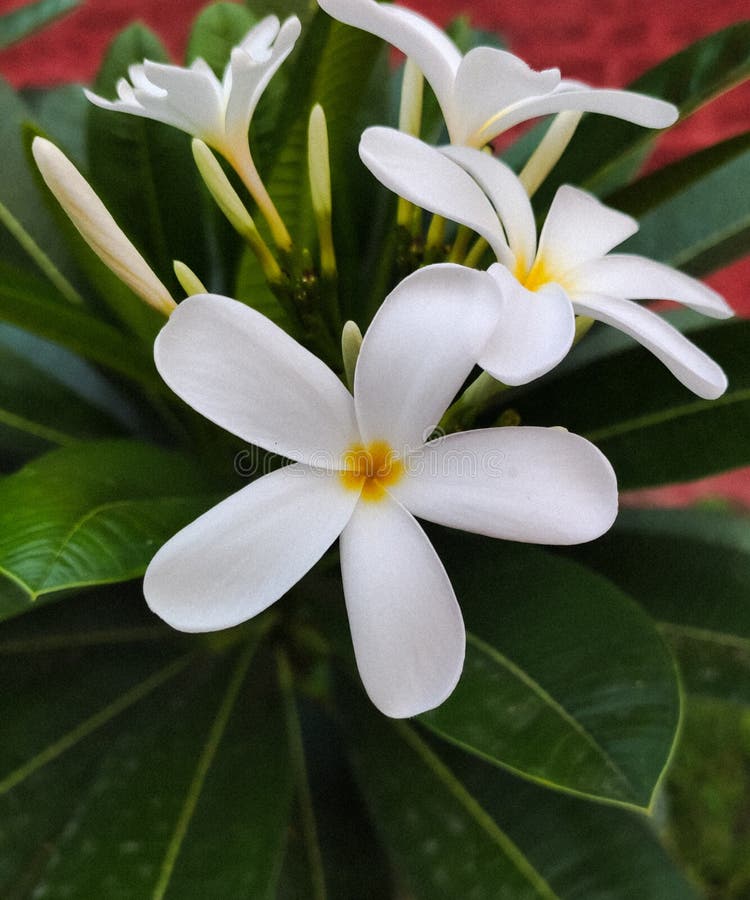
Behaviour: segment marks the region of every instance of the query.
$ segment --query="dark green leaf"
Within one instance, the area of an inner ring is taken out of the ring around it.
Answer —
[[[173,259],[185,261],[200,276],[208,267],[200,206],[195,202],[199,196],[199,181],[192,158],[188,136],[172,127],[140,117],[91,106],[87,142],[91,182],[120,226],[142,253],[165,283],[176,289],[172,268]],[[166,53],[156,37],[142,25],[133,25],[120,34],[109,49],[94,85],[95,92],[106,97],[114,96],[117,79],[127,76],[128,66],[143,60],[166,61]],[[134,304],[128,298],[113,297],[110,302],[118,316],[139,334],[149,339],[154,337],[153,311],[142,303]]]
[[[82,633],[71,631],[67,618],[56,617],[57,631],[42,619],[41,635],[32,628],[39,614],[11,624],[0,644],[0,666],[7,689],[2,711],[7,739],[0,754],[0,846],[0,891],[8,899],[44,892],[46,896],[195,898],[272,896],[283,854],[291,796],[291,774],[284,746],[284,721],[264,655],[253,661],[258,631],[238,648],[212,653],[200,638],[175,643],[162,629],[126,626],[138,597],[130,595],[125,616],[109,602],[89,603]],[[12,639],[15,624],[23,625],[21,639]],[[115,627],[107,622],[114,612]]]
[[[672,749],[679,716],[679,694],[672,660],[649,618],[614,585],[579,566],[536,549],[452,533],[451,540],[440,539],[440,553],[459,597],[469,633],[466,663],[456,691],[442,706],[420,718],[436,732],[475,754],[549,787],[620,804],[648,807]]]
[[[750,518],[700,510],[627,510],[622,511],[612,532],[596,543],[576,549],[575,555],[625,589],[648,610],[677,654],[688,689],[693,692],[750,704]]]
[[[22,39],[78,6],[81,0],[36,0],[36,2],[30,3],[11,12],[0,16],[0,50]]]
[[[58,378],[46,365],[42,352],[57,349],[41,341],[31,343],[25,340],[20,348],[15,334],[6,326],[0,325],[0,454],[3,460],[20,461],[52,446],[72,444],[81,440],[122,434],[123,430],[102,408],[93,405]]]
[[[730,263],[750,250],[750,193],[740,188],[750,180],[750,132],[716,145],[682,160],[641,180],[606,202],[639,217],[639,231],[617,250],[636,253],[658,260],[695,275],[703,275]]]
[[[705,103],[747,78],[750,73],[750,22],[740,22],[702,39],[647,72],[630,85],[629,89],[668,100],[678,106],[682,120]],[[605,116],[587,116],[579,128],[570,146],[537,195],[541,208],[547,208],[558,185],[568,183],[577,184],[599,195],[607,195],[629,181],[649,151],[660,132],[646,129]]]
[[[351,697],[347,704],[347,725],[357,774],[382,836],[414,897],[426,900],[453,900],[457,897],[471,897],[477,900],[537,900],[629,900],[634,897],[686,900],[695,896],[665,854],[645,817],[549,792],[512,777],[457,750],[431,745],[408,723],[393,723],[355,703]]]
[[[81,86],[77,84],[65,84],[54,88],[38,89],[31,88],[23,91],[23,97],[33,114],[34,120],[45,135],[56,144],[79,166],[86,166],[86,124],[90,106]]]
[[[689,480],[750,463],[750,443],[747,439],[750,427],[750,373],[746,349],[750,336],[750,322],[735,320],[688,333],[690,338],[724,368],[730,382],[727,392],[716,401],[702,400],[687,390],[651,354],[637,346],[591,362],[552,379],[536,389],[509,397],[507,402],[518,411],[524,424],[561,425],[590,439],[600,447],[615,468],[621,490]]]
[[[16,325],[59,344],[92,361],[120,373],[137,382],[153,388],[162,389],[153,362],[152,354],[133,339],[129,339],[112,326],[96,318],[90,313],[63,300],[45,281],[0,263],[0,320]],[[134,299],[135,304],[144,305],[140,300]]]
[[[24,144],[23,127],[31,118],[31,111],[4,81],[0,80],[0,144],[2,148],[2,177],[0,181],[0,200],[68,277],[73,270],[69,256],[61,242],[52,217],[43,204],[36,184],[37,174],[32,171]],[[30,266],[29,258],[6,228],[0,225],[0,261],[26,267]]]
[[[0,482],[0,572],[26,595],[26,608],[40,597],[63,590],[101,583],[123,581],[140,575],[159,546],[217,499],[199,466],[176,454],[130,441],[83,443],[51,452]],[[7,601],[4,584],[0,583],[0,618],[19,612],[15,590]]]

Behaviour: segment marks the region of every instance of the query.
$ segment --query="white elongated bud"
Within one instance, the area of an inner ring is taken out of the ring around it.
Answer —
[[[354,376],[356,365],[363,339],[362,333],[357,325],[354,321],[350,320],[345,323],[343,328],[341,341],[342,347],[342,354],[347,382],[350,388],[353,388]]]
[[[336,266],[332,232],[332,203],[328,133],[325,113],[320,104],[315,104],[310,113],[308,136],[308,165],[312,205],[316,220],[320,247],[321,269],[324,275],[335,276]]]
[[[32,154],[45,182],[88,245],[113,273],[146,302],[168,317],[177,305],[168,290],[118,225],[93,189],[76,168],[56,146],[44,138],[36,137],[32,144]]]

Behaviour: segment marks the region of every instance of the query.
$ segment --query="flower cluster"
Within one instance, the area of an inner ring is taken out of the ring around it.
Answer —
[[[255,616],[288,592],[339,538],[344,592],[358,670],[372,702],[388,716],[410,717],[440,704],[453,690],[463,667],[465,639],[461,613],[447,574],[416,518],[505,540],[566,545],[592,540],[610,528],[617,511],[617,484],[611,465],[593,443],[557,427],[503,426],[443,434],[436,428],[477,365],[506,386],[524,384],[556,367],[594,319],[625,331],[658,357],[684,386],[704,398],[717,398],[727,387],[721,368],[639,299],[669,298],[715,318],[732,314],[723,299],[697,280],[644,257],[610,252],[638,229],[635,221],[572,185],[559,188],[538,236],[530,197],[561,156],[583,112],[608,114],[651,128],[671,125],[678,111],[661,100],[619,90],[600,90],[562,79],[558,70],[535,72],[510,53],[482,46],[463,55],[444,33],[416,13],[374,0],[318,0],[329,16],[384,38],[409,58],[402,105],[402,130],[370,126],[361,136],[360,157],[377,179],[400,197],[399,222],[409,222],[414,206],[433,214],[434,230],[442,235],[446,218],[460,226],[453,245],[440,261],[416,268],[387,295],[363,337],[351,322],[343,330],[343,378],[314,353],[313,328],[307,348],[246,304],[208,292],[184,264],[176,269],[188,297],[177,305],[77,172],[53,145],[38,137],[32,149],[43,176],[86,240],[118,275],[169,317],[155,343],[157,371],[180,398],[212,422],[252,444],[290,460],[290,464],[258,478],[177,534],[152,558],[143,587],[149,607],[178,630],[200,632],[228,628]],[[301,23],[268,16],[234,49],[221,82],[200,58],[186,69],[144,61],[118,83],[118,101],[87,94],[96,105],[169,123],[191,134],[199,170],[222,209],[255,251],[272,289],[287,299],[299,296],[299,285],[285,295],[298,263],[297,249],[254,165],[248,138],[253,112],[267,83],[293,50]],[[321,278],[335,278],[336,264],[330,229],[332,206],[324,112],[317,106],[310,117],[310,177],[320,245]],[[493,138],[522,121],[550,113],[558,116],[519,176],[488,150]],[[423,75],[434,89],[451,144],[436,148],[419,140],[419,81]],[[264,219],[277,250],[271,251],[210,149],[218,151],[241,178]],[[310,324],[310,297],[305,297],[303,325]],[[480,266],[488,247],[496,261]]]

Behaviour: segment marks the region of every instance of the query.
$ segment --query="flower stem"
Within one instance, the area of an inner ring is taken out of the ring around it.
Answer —
[[[279,213],[257,171],[248,146],[247,151],[240,156],[235,155],[227,156],[227,160],[237,173],[250,194],[253,198],[268,225],[275,243],[280,250],[288,252],[292,249],[292,239]]]

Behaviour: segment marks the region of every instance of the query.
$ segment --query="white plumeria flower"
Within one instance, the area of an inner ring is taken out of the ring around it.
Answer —
[[[179,305],[155,343],[155,361],[169,386],[197,411],[248,442],[289,458],[293,463],[253,481],[177,534],[154,557],[145,575],[144,592],[151,609],[179,630],[201,632],[231,627],[261,612],[285,593],[317,562],[339,535],[343,584],[358,669],[371,700],[382,712],[393,717],[410,717],[440,704],[453,690],[463,666],[465,637],[461,613],[445,570],[414,516],[456,528],[516,541],[567,544],[591,540],[608,529],[616,515],[617,493],[614,471],[599,450],[581,437],[551,429],[527,427],[478,430],[424,442],[470,370],[496,312],[487,274],[445,264],[412,274],[390,295],[367,331],[357,363],[352,395],[329,368],[261,314],[238,302],[211,294],[188,298]]]
[[[360,157],[385,186],[418,206],[472,228],[489,242],[499,261],[488,270],[496,286],[499,323],[477,362],[492,375],[508,385],[522,384],[550,370],[569,352],[575,334],[575,313],[601,321],[628,334],[658,357],[677,379],[699,396],[713,400],[727,389],[726,375],[713,360],[653,311],[633,301],[664,298],[677,301],[705,315],[720,318],[732,316],[732,310],[720,295],[700,282],[668,266],[638,255],[609,253],[639,229],[636,220],[606,206],[586,192],[568,185],[558,189],[537,242],[534,214],[523,185],[508,166],[488,154],[467,147],[432,148],[410,136],[389,128],[367,128],[360,142]]]
[[[433,89],[443,114],[452,144],[481,148],[503,132],[528,119],[564,111],[585,111],[606,114],[651,128],[665,127],[674,123],[678,113],[673,104],[629,91],[592,88],[581,82],[562,79],[558,68],[536,72],[511,53],[488,47],[476,47],[464,56],[442,30],[418,13],[396,6],[368,0],[318,0],[319,6],[335,19],[383,38],[415,62]]]
[[[110,101],[87,90],[85,94],[92,103],[103,108],[132,114],[169,124],[201,140],[222,154],[239,173],[265,215],[272,206],[253,162],[248,143],[248,129],[255,109],[270,80],[291,52],[301,31],[300,20],[295,16],[288,17],[282,25],[276,16],[270,15],[252,28],[238,46],[234,47],[221,82],[202,58],[198,58],[187,68],[147,61],[129,66],[130,81],[122,77],[117,84],[118,100]]]

